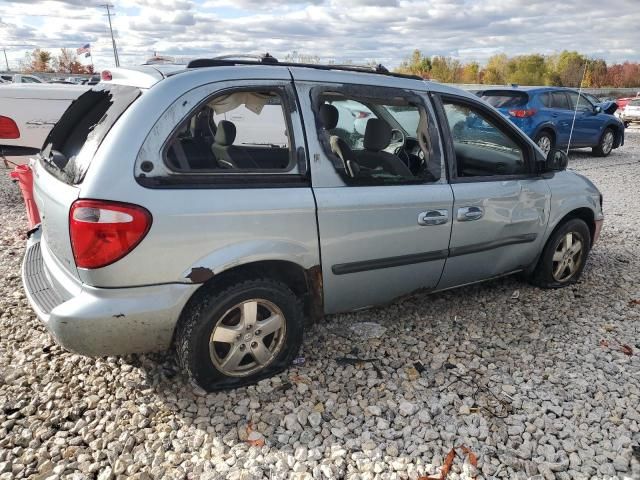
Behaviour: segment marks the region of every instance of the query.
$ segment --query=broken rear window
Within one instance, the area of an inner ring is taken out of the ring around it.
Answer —
[[[55,176],[69,184],[77,184],[81,182],[98,147],[111,128],[126,109],[141,95],[141,90],[135,87],[118,85],[98,85],[83,94],[71,104],[51,131],[44,144],[41,157],[46,168]]]

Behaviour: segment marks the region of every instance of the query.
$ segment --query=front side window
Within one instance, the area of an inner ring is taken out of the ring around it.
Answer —
[[[581,95],[579,97],[578,93],[569,91],[567,94],[569,98],[570,104],[570,109],[575,111],[576,107],[577,102],[577,110],[582,111],[593,111],[594,107],[588,99]]]
[[[207,101],[185,120],[171,138],[165,153],[165,162],[172,171],[183,173],[224,173],[249,171],[266,172],[286,172],[292,168],[292,148],[282,96],[276,91],[247,91],[243,90],[221,94]]]
[[[486,113],[465,103],[444,100],[443,105],[451,133],[455,152],[457,177],[480,177],[510,175],[520,175],[528,173],[524,152],[517,142]]]
[[[336,92],[324,92],[319,98],[316,114],[321,128],[318,134],[327,154],[347,184],[360,185],[390,185],[408,183],[425,183],[439,181],[442,175],[442,156],[433,117],[417,96],[411,99],[402,97],[368,98]]]

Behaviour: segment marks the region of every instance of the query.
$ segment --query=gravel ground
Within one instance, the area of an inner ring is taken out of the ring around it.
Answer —
[[[438,475],[451,447],[465,445],[477,455],[477,468],[459,456],[448,478],[569,479],[640,478],[640,462],[631,447],[640,443],[640,309],[629,302],[640,297],[640,197],[636,181],[640,173],[640,128],[627,130],[627,144],[605,159],[592,158],[588,152],[572,153],[571,167],[590,176],[604,193],[606,220],[601,240],[596,244],[580,285],[558,291],[542,291],[510,278],[435,295],[417,295],[384,308],[333,317],[308,333],[304,346],[305,363],[254,387],[212,394],[193,390],[178,371],[171,354],[91,359],[69,353],[54,344],[28,306],[18,278],[26,225],[16,188],[0,175],[0,480],[12,478],[182,478],[197,479],[311,478],[386,479]],[[634,355],[627,356],[620,345],[629,345]]]

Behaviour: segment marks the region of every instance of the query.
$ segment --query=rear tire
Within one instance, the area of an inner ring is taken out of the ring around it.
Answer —
[[[222,288],[216,285],[204,286],[196,293],[182,313],[177,329],[175,345],[178,361],[191,381],[207,391],[235,388],[256,383],[260,380],[279,373],[288,367],[299,350],[303,339],[304,316],[302,302],[285,284],[275,280],[266,278],[238,282]]]
[[[563,223],[554,230],[546,245],[535,269],[530,278],[531,283],[542,288],[559,288],[574,284],[579,280],[585,266],[591,246],[591,234],[588,226],[583,220],[575,218]]]
[[[547,130],[544,130],[537,134],[534,141],[540,148],[546,157],[551,149],[554,148],[555,141],[552,133]]]
[[[615,135],[614,131],[610,128],[606,128],[601,137],[598,145],[592,149],[593,154],[600,157],[605,157],[609,155],[613,149],[613,145],[615,140]]]

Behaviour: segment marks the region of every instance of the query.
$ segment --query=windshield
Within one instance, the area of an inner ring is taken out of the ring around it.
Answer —
[[[419,110],[410,105],[406,106],[391,106],[385,105],[384,107],[387,112],[392,116],[408,135],[415,138],[417,135],[418,126],[420,119]]]

